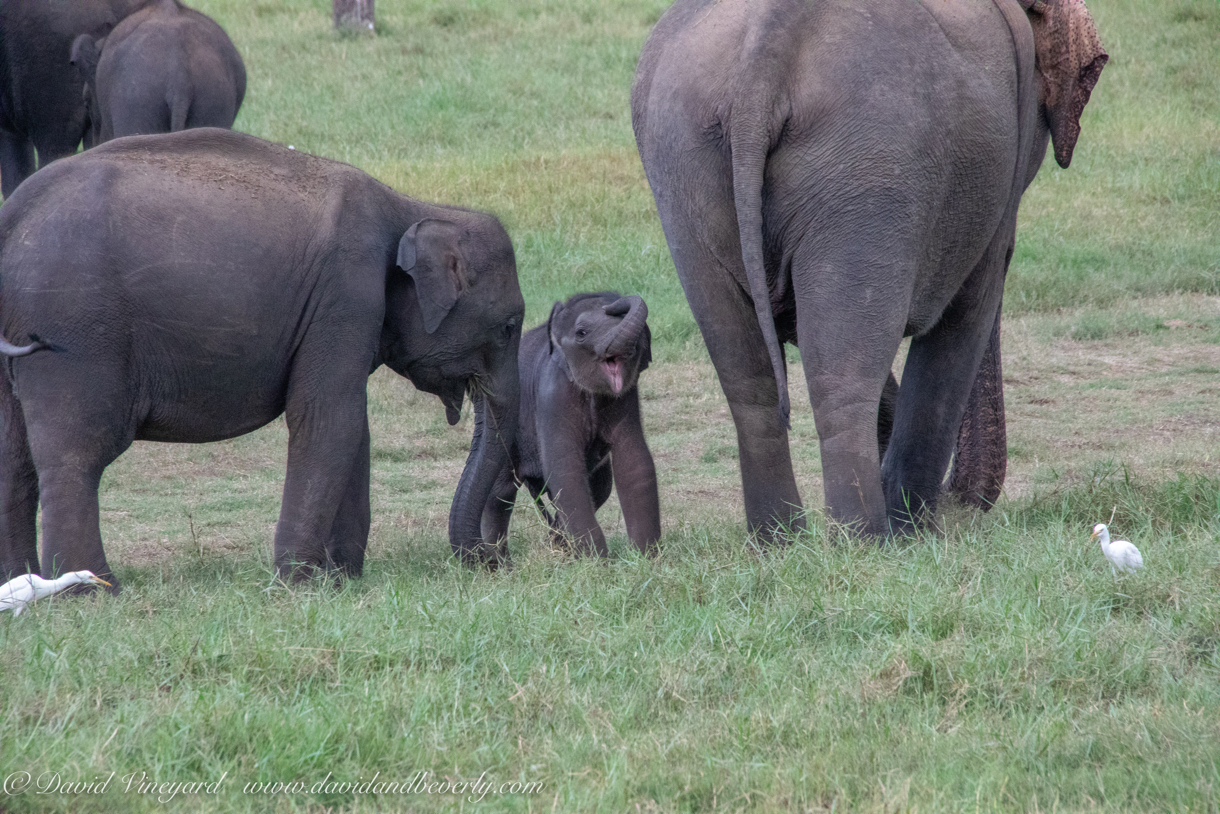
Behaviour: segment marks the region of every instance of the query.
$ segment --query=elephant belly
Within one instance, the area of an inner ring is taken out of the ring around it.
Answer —
[[[160,399],[149,404],[147,412],[136,433],[137,440],[189,443],[197,443],[224,440],[242,435],[266,425],[284,412],[284,395],[271,392],[223,392],[212,389],[202,389],[192,393],[190,398]]]

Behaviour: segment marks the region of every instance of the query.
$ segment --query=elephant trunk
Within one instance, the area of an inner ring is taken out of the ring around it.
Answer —
[[[629,355],[634,349],[645,328],[648,310],[641,297],[633,295],[624,297],[604,307],[604,312],[609,316],[623,316],[622,320],[614,331],[609,334],[601,347],[596,348],[599,356],[607,358]]]
[[[481,518],[498,475],[510,462],[510,453],[517,432],[520,388],[516,364],[519,338],[512,342],[506,352],[511,355],[512,364],[503,364],[489,391],[472,393],[475,415],[475,427],[469,454],[454,497],[449,520],[449,537],[454,554],[468,565],[485,565],[494,568],[506,563],[506,553],[484,546],[481,529]]]

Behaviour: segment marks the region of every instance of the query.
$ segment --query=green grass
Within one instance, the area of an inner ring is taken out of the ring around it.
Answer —
[[[657,362],[640,383],[646,425],[659,470],[665,537],[656,561],[633,555],[614,499],[599,513],[614,555],[608,563],[576,561],[550,549],[539,518],[520,506],[511,539],[517,569],[495,576],[459,567],[448,554],[445,519],[470,438],[470,417],[451,429],[437,403],[383,369],[370,379],[374,526],[364,579],[287,588],[273,583],[270,552],[286,455],[283,422],[228,443],[198,446],[138,444],[107,470],[101,494],[103,537],[125,589],[120,597],[43,601],[17,619],[0,616],[0,778],[99,784],[114,771],[106,792],[0,793],[0,812],[101,811],[887,811],[1216,811],[1220,806],[1220,5],[1213,0],[1091,0],[1111,58],[1088,108],[1071,169],[1046,164],[1026,197],[1006,296],[1005,359],[1011,465],[1005,495],[990,515],[948,506],[940,533],[877,548],[842,539],[822,522],[819,452],[804,387],[793,381],[793,458],[813,528],[787,548],[761,554],[746,541],[732,424],[668,256],[631,136],[627,101],[634,61],[663,0],[410,0],[378,4],[376,37],[334,35],[328,3],[313,0],[196,0],[232,34],[251,77],[238,129],[353,163],[410,195],[495,211],[513,235],[531,325],[573,291],[613,288],[646,296]],[[309,788],[320,783],[412,783],[422,771],[435,781],[541,784],[529,792],[373,794]],[[1115,580],[1088,531],[1114,514],[1113,530],[1142,548],[1146,569]],[[139,792],[141,782],[218,784],[174,795]],[[249,784],[300,783],[306,790],[266,794]]]

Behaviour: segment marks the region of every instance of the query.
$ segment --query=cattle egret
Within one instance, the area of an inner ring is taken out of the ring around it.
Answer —
[[[13,616],[19,615],[24,609],[26,605],[38,599],[55,594],[75,584],[90,583],[111,587],[110,583],[94,575],[91,571],[82,570],[68,573],[53,580],[47,580],[38,575],[28,574],[20,576],[0,586],[0,611],[13,610]]]
[[[1143,559],[1138,549],[1130,542],[1123,540],[1111,542],[1107,525],[1099,522],[1093,529],[1092,538],[1098,538],[1104,554],[1111,564],[1112,572],[1117,573],[1115,569],[1125,572],[1132,572],[1143,566]]]

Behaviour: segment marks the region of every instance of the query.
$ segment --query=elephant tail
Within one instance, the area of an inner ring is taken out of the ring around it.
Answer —
[[[190,98],[188,94],[179,92],[173,94],[170,104],[170,132],[178,132],[187,129],[187,122],[190,105]]]
[[[12,345],[0,335],[0,354],[10,357],[17,357],[29,355],[39,350],[50,349],[51,345],[42,341],[35,335],[31,334],[32,343],[28,345],[22,346]]]
[[[743,264],[759,325],[770,359],[777,388],[779,418],[785,428],[789,428],[790,402],[785,360],[777,334],[766,277],[763,247],[762,188],[767,154],[772,139],[767,127],[770,117],[765,107],[757,108],[749,102],[735,107],[729,127],[735,206],[738,224]],[[751,102],[758,102],[767,98],[766,93],[759,93]]]

